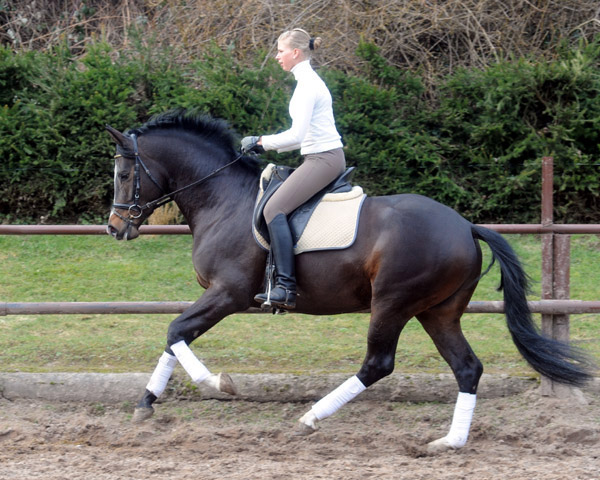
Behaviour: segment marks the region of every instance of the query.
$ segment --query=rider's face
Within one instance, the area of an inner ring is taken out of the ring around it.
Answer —
[[[302,60],[302,54],[300,50],[289,46],[287,41],[283,40],[278,42],[278,52],[275,58],[280,64],[284,71],[289,71],[298,63]]]

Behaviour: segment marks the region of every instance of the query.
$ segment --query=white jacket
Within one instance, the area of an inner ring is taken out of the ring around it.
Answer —
[[[311,67],[310,62],[306,60],[294,66],[291,71],[296,79],[297,84],[289,105],[289,112],[292,119],[292,125],[290,129],[281,133],[272,135],[263,135],[261,139],[262,146],[266,150],[275,150],[282,152],[300,149],[302,155],[314,153],[320,153],[342,147],[341,137],[337,131],[333,114],[331,94],[323,81]]]

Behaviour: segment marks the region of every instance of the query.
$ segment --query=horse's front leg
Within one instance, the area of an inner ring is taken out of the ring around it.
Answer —
[[[228,315],[240,310],[231,302],[227,302],[228,295],[221,291],[217,293],[207,290],[204,295],[180,316],[173,320],[169,326],[167,337],[167,347],[159,359],[158,363],[146,387],[145,393],[135,409],[133,420],[139,422],[150,418],[154,412],[153,404],[164,391],[176,365],[180,363],[195,384],[204,383],[222,392],[233,395],[237,394],[235,386],[230,376],[224,373],[212,374],[208,369],[196,356],[189,347],[192,341],[207,331]]]

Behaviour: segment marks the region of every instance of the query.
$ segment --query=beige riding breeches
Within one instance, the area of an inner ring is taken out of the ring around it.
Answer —
[[[288,177],[265,205],[263,212],[267,225],[280,213],[287,215],[304,203],[344,172],[346,167],[345,157],[342,147],[325,152],[305,155],[303,163]]]

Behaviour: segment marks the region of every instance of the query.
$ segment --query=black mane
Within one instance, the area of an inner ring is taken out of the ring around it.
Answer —
[[[226,151],[232,156],[237,155],[238,153],[237,145],[239,140],[237,136],[225,120],[211,117],[210,115],[194,110],[190,110],[183,108],[176,108],[163,113],[152,116],[148,121],[141,126],[128,130],[126,134],[134,134],[140,136],[147,132],[159,129],[170,129],[187,131],[208,139],[212,139],[221,144]],[[259,171],[259,162],[255,157],[245,156],[242,164],[247,166],[254,170]]]
[[[207,114],[199,112],[195,110],[188,110],[184,108],[177,108],[151,117],[146,123],[139,127],[130,130],[128,133],[134,133],[139,136],[149,131],[156,129],[179,129],[203,135],[204,137],[215,138],[224,145],[233,149],[234,144],[237,139],[227,122],[221,119],[216,119]]]

